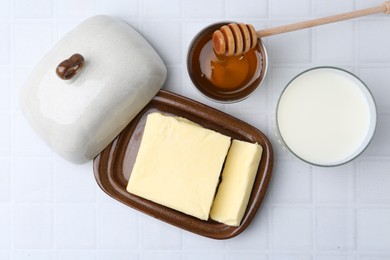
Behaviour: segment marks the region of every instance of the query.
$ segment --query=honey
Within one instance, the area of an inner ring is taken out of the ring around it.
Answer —
[[[214,52],[212,44],[212,33],[224,24],[217,24],[203,30],[194,41],[189,51],[187,63],[189,74],[194,84],[199,91],[206,96],[214,100],[224,102],[232,102],[242,100],[254,91],[261,82],[264,77],[266,68],[265,63],[265,53],[261,43],[246,53],[238,56],[230,56],[218,55]]]

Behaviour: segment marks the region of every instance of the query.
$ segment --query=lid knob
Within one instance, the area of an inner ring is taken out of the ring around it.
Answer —
[[[84,58],[81,54],[75,53],[77,54],[73,54],[70,58],[63,61],[58,65],[56,69],[56,73],[61,79],[66,80],[72,79],[75,75],[77,75],[84,66],[85,62]]]

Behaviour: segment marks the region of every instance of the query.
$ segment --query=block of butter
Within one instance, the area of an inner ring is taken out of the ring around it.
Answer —
[[[223,164],[231,142],[229,137],[202,127],[186,119],[182,118],[163,115],[159,113],[150,113],[147,118],[142,140],[128,184],[127,191],[131,193],[203,220],[208,220]]]
[[[227,157],[222,175],[222,180],[211,209],[210,216],[212,219],[225,224],[233,226],[239,226],[246,209],[252,189],[263,150],[260,145],[237,140],[233,140],[232,144]]]

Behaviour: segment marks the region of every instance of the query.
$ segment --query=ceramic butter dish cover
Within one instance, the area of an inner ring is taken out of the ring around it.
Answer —
[[[24,86],[20,98],[20,105],[23,112],[34,129],[52,149],[69,161],[79,164],[87,162],[99,154],[123,129],[157,93],[162,86],[166,78],[166,67],[159,56],[145,39],[131,27],[122,21],[106,16],[95,16],[83,22],[58,42],[49,53],[47,53],[35,68]]]

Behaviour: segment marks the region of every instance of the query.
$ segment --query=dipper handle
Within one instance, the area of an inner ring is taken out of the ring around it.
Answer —
[[[267,29],[255,31],[252,25],[246,24],[231,24],[223,26],[214,32],[212,39],[214,51],[219,55],[233,56],[234,55],[240,55],[257,45],[257,38],[260,38],[274,35],[312,27],[336,22],[379,13],[390,14],[390,1],[386,1],[382,5],[374,7],[354,11],[331,16],[285,25]]]
[[[264,37],[283,33],[297,30],[309,28],[317,26],[336,22],[355,18],[374,14],[381,13],[390,14],[390,1],[385,1],[382,5],[374,7],[363,9],[345,13],[311,20],[290,24],[262,30],[257,31],[256,33],[258,37]]]

